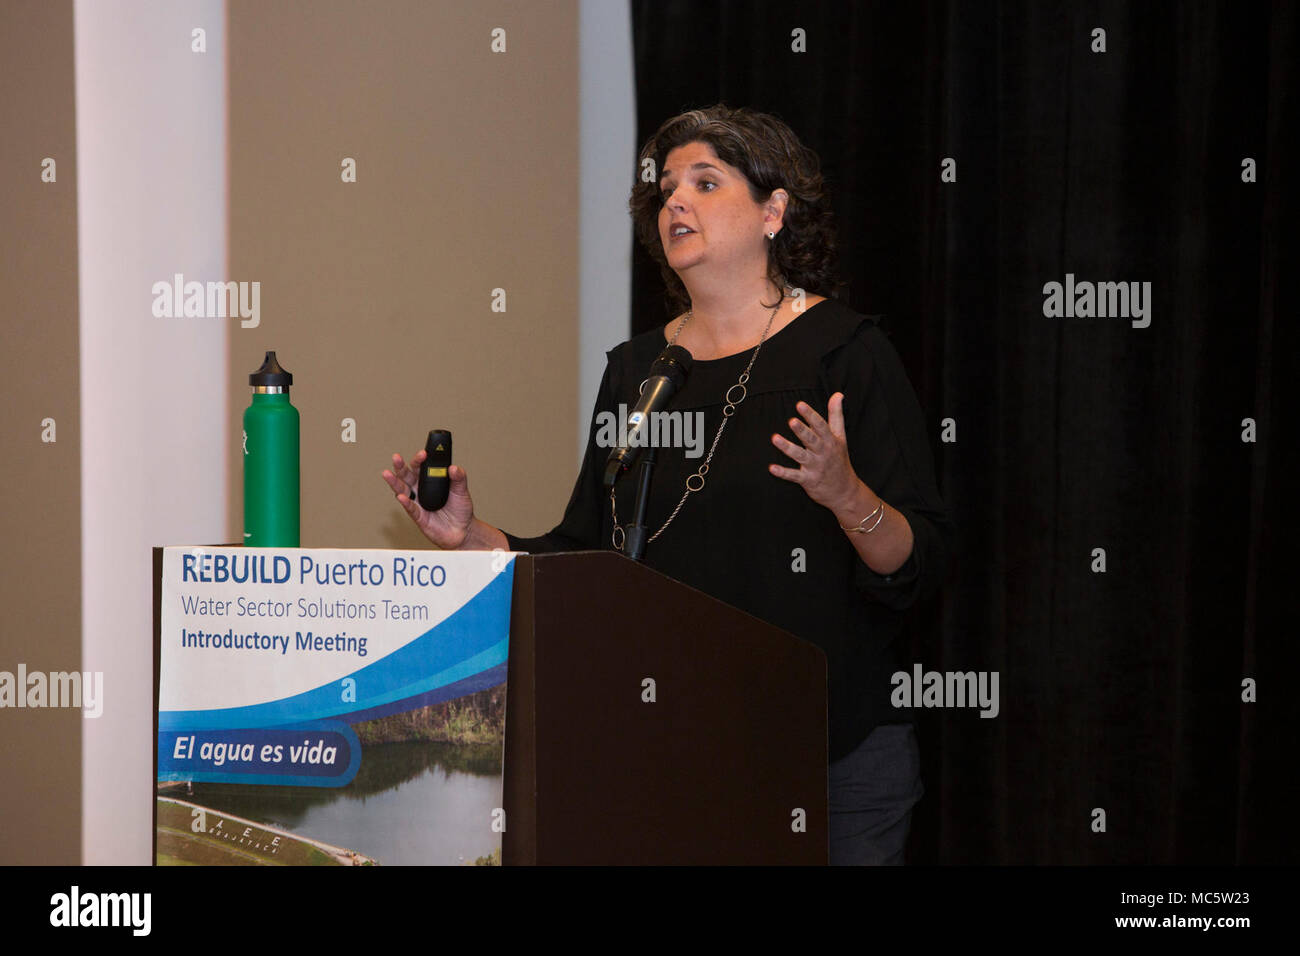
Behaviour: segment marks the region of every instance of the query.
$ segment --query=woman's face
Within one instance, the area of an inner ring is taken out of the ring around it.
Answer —
[[[702,142],[692,142],[671,150],[666,156],[659,184],[664,203],[659,213],[658,225],[661,242],[669,264],[680,276],[687,270],[703,265],[713,268],[751,270],[758,261],[761,275],[767,262],[766,232],[780,227],[780,216],[768,220],[765,206],[752,200],[748,181],[740,171],[719,159],[711,146]]]

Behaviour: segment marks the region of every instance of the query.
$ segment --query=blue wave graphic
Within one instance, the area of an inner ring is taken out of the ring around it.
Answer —
[[[314,689],[283,699],[233,708],[159,712],[159,730],[263,727],[267,728],[350,715],[353,721],[396,712],[424,705],[416,701],[441,702],[472,690],[437,695],[461,684],[475,690],[501,683],[505,678],[514,559],[453,615],[386,657]],[[356,701],[342,701],[342,681],[350,678],[356,681]]]

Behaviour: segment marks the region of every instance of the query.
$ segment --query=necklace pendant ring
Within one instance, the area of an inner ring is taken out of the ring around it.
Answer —
[[[703,489],[705,482],[705,476],[699,472],[688,477],[686,483],[687,489],[692,492],[697,492]],[[698,485],[693,483],[698,481]]]
[[[739,382],[728,389],[724,399],[731,405],[737,405],[744,401],[747,396],[747,388],[743,383]],[[732,394],[736,389],[740,389],[740,398],[732,399]]]

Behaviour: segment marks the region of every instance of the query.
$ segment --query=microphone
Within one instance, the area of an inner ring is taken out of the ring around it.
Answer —
[[[691,367],[692,358],[689,352],[681,346],[667,346],[653,364],[640,397],[628,419],[627,443],[612,450],[607,460],[604,476],[604,486],[607,490],[613,487],[620,475],[634,465],[642,449],[647,443],[644,437],[650,429],[650,417],[666,407],[677,390],[681,388]]]

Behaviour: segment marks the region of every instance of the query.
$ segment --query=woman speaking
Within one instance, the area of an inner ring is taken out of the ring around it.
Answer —
[[[659,263],[678,317],[609,351],[584,462],[563,519],[550,533],[531,539],[507,534],[475,517],[464,470],[453,465],[448,502],[432,513],[410,498],[424,452],[382,473],[398,501],[432,543],[446,549],[505,549],[535,553],[620,548],[633,511],[636,481],[623,480],[609,494],[602,483],[608,449],[598,444],[597,418],[634,406],[648,371],[668,343],[684,347],[694,357],[690,373],[671,403],[674,411],[704,415],[703,448],[659,448],[647,512],[645,564],[822,647],[828,661],[831,863],[901,863],[913,806],[922,796],[917,742],[908,711],[892,708],[890,676],[899,669],[901,613],[939,587],[954,533],[934,480],[925,422],[897,353],[874,321],[833,300],[834,223],[817,156],[779,119],[755,111],[718,106],[682,114],[666,121],[642,149],[638,170],[650,163],[658,177],[635,184],[629,203],[639,240]]]

